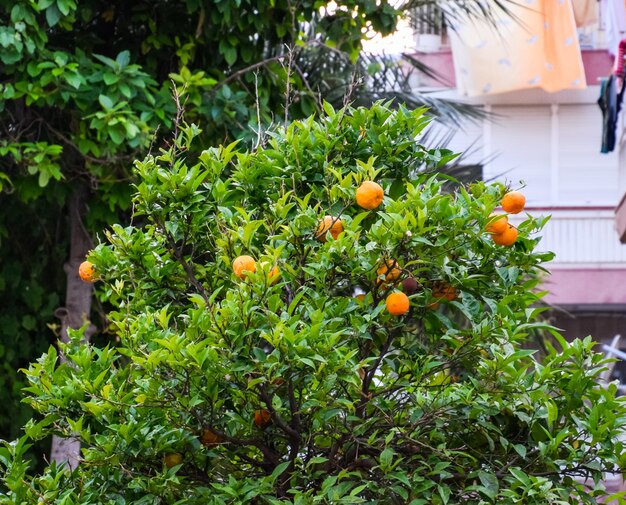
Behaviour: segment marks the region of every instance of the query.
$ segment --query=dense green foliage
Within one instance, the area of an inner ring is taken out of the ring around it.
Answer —
[[[48,327],[59,323],[51,314],[64,299],[63,261],[67,261],[69,242],[67,199],[77,185],[89,186],[91,193],[87,215],[81,217],[91,234],[114,222],[127,221],[131,200],[131,160],[145,156],[154,140],[157,147],[167,140],[177,108],[172,98],[172,85],[178,87],[188,118],[202,125],[204,137],[197,142],[199,148],[240,138],[255,139],[259,115],[263,126],[284,120],[286,103],[291,117],[307,115],[319,108],[317,92],[332,93],[341,104],[347,84],[336,77],[331,87],[326,80],[336,65],[316,65],[325,53],[334,55],[329,61],[340,60],[349,82],[352,78],[345,58],[357,59],[363,27],[372,27],[386,34],[393,30],[398,13],[385,2],[354,0],[341,1],[332,17],[322,15],[327,2],[315,0],[126,1],[80,0],[6,0],[0,4],[0,203],[4,213],[0,222],[0,303],[3,308],[0,332],[0,403],[12,406],[0,414],[0,437],[16,437],[15,420],[28,414],[19,405],[19,392],[24,383],[15,371],[42,353],[56,336]],[[161,134],[153,139],[155,129]]]
[[[59,247],[56,235],[62,214],[60,205],[36,203],[26,204],[14,201],[14,208],[9,210],[3,206],[2,222],[0,226],[0,248],[2,252],[0,264],[0,303],[2,307],[0,315],[0,403],[8,407],[0,414],[0,438],[18,438],[22,433],[22,426],[32,414],[29,408],[18,403],[23,395],[21,390],[25,383],[25,376],[18,370],[25,367],[48,347],[50,340],[45,334],[55,335],[45,324],[55,322],[53,314],[60,302],[58,292],[46,292],[44,278],[53,284],[62,285],[64,272],[59,267],[65,259],[65,251]]]
[[[196,126],[183,126],[177,142],[135,164],[138,178],[133,225],[115,225],[90,256],[101,278],[97,294],[116,308],[108,315],[115,341],[102,347],[82,342],[80,331],[61,349],[68,361],[60,364],[55,346],[27,369],[28,401],[39,414],[26,428],[26,436],[0,449],[6,495],[0,495],[0,503],[127,504],[182,503],[379,503],[383,504],[594,503],[602,494],[601,473],[623,465],[624,403],[615,397],[617,387],[598,384],[604,361],[589,339],[568,343],[553,329],[537,320],[537,274],[550,255],[533,252],[545,220],[529,216],[519,225],[520,239],[511,247],[497,247],[483,229],[506,188],[482,183],[443,192],[444,178],[431,173],[454,157],[449,151],[424,148],[418,140],[428,121],[422,110],[393,112],[380,103],[371,109],[331,110],[318,120],[310,118],[276,130],[255,150],[240,149],[235,143],[194,154],[192,146],[200,132]],[[41,475],[30,475],[23,456],[28,444],[51,433],[81,438],[83,462],[72,474],[51,464]],[[399,281],[412,275],[419,283],[406,316],[392,317],[385,309],[385,296],[398,288],[376,274],[383,260],[394,259],[402,271]],[[386,198],[379,209],[365,212],[354,203],[356,187],[364,180],[376,180],[385,188]],[[523,345],[530,331],[551,332],[554,338],[541,362]],[[324,214],[342,219],[344,232],[324,242],[314,236]],[[257,259],[257,271],[242,280],[233,275],[232,261],[244,253]],[[435,293],[442,282],[456,288],[455,300],[437,300]],[[254,421],[261,411],[269,413],[268,424]],[[275,264],[281,272],[276,283],[268,275]],[[362,300],[354,296],[357,288],[367,293]],[[579,482],[589,476],[588,489]]]

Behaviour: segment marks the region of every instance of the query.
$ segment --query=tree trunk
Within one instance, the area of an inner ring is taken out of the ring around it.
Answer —
[[[91,238],[85,227],[85,219],[89,194],[89,188],[85,182],[79,182],[69,199],[68,204],[70,231],[70,257],[64,268],[67,278],[65,307],[59,307],[54,314],[61,320],[61,341],[68,342],[68,328],[79,328],[89,321],[93,285],[81,280],[78,274],[79,264],[84,261],[86,255],[93,246]],[[80,453],[80,441],[71,437],[65,439],[54,435],[52,442],[51,453],[51,459],[59,464],[66,463],[73,469],[78,465]],[[86,342],[95,328],[90,324],[84,334]],[[62,360],[64,356],[60,354]]]

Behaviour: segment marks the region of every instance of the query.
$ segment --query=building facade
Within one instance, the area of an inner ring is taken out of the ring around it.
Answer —
[[[439,97],[465,101],[477,105],[490,114],[489,120],[467,121],[460,125],[448,147],[465,154],[465,163],[482,165],[483,179],[507,181],[514,189],[522,188],[527,198],[527,211],[532,215],[552,215],[542,234],[540,249],[557,253],[543,284],[550,293],[544,299],[555,308],[552,312],[553,322],[570,338],[592,336],[598,341],[610,343],[616,334],[624,334],[621,347],[626,348],[626,246],[621,243],[626,241],[626,139],[623,116],[619,118],[616,130],[617,140],[614,152],[601,154],[603,116],[597,102],[600,94],[601,81],[611,74],[615,59],[608,47],[601,19],[579,30],[579,40],[587,85],[586,89],[569,89],[553,93],[534,88],[468,98],[459,94],[456,88],[454,57],[443,22],[434,28],[424,25],[417,36],[415,56],[439,73],[437,81],[421,75],[414,84],[422,91],[427,91]]]

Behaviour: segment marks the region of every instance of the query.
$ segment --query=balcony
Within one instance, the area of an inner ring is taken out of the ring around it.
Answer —
[[[527,210],[532,215],[552,215],[551,219],[546,225],[543,231],[539,249],[543,251],[553,251],[556,255],[552,263],[552,268],[590,268],[599,269],[626,268],[626,246],[620,244],[616,238],[615,227],[615,216],[613,207],[569,208],[560,208],[540,207]]]
[[[615,216],[613,207],[567,208],[544,208],[527,208],[528,213],[536,216],[550,214],[552,217],[541,233],[542,239],[538,247],[539,251],[553,251],[556,255],[554,259],[548,266],[551,274],[544,282],[544,288],[550,291],[545,301],[555,305],[568,306],[590,305],[597,306],[625,304],[626,295],[626,246],[620,244],[615,235]],[[515,216],[510,220],[514,223],[524,218]]]
[[[445,18],[438,6],[428,5],[417,10],[415,14],[416,21],[415,32],[416,49],[413,56],[432,68],[439,75],[439,79],[433,79],[426,76],[419,76],[419,87],[428,88],[456,87],[452,53],[449,43]],[[578,29],[579,39],[585,72],[587,85],[591,86],[600,84],[600,79],[605,78],[611,71],[614,61],[607,50],[606,33],[603,20],[598,23]]]
[[[439,47],[438,49],[426,51],[422,50],[418,50],[410,55],[432,69],[437,75],[439,79],[434,79],[424,75],[419,76],[417,86],[421,88],[452,88],[456,87],[456,81],[452,51],[450,47]],[[611,72],[614,60],[606,49],[583,49],[581,51],[585,73],[586,81],[588,86],[599,85],[601,79],[606,78]]]

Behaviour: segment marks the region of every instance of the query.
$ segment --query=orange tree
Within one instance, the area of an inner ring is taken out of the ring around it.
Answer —
[[[71,342],[52,348],[27,370],[27,401],[39,414],[25,426],[25,437],[0,449],[4,490],[0,503],[130,504],[157,503],[395,503],[428,504],[465,503],[594,503],[603,494],[602,471],[620,469],[626,412],[614,386],[598,384],[604,361],[589,338],[568,343],[552,328],[538,320],[537,274],[550,255],[533,252],[545,220],[526,216],[513,246],[498,246],[485,230],[507,188],[481,183],[444,193],[442,177],[430,173],[454,157],[449,151],[425,148],[418,140],[428,120],[421,110],[391,109],[380,103],[372,107],[336,111],[327,105],[323,118],[297,121],[270,134],[263,145],[250,153],[232,144],[191,154],[197,126],[184,126],[175,144],[136,163],[137,179],[132,226],[114,225],[88,258],[96,267],[98,295],[116,308],[108,315],[116,341],[102,348],[82,341],[82,331],[71,331]],[[30,442],[50,434],[80,438],[82,463],[71,472],[53,463],[40,473],[30,473],[24,454]],[[356,191],[364,181],[375,181],[384,191],[383,203],[368,210],[356,204]],[[528,334],[541,330],[554,335],[541,361],[523,345]],[[326,215],[341,223],[334,234]]]
[[[128,219],[132,190],[131,160],[144,157],[151,147],[168,143],[176,109],[170,89],[177,86],[188,120],[202,124],[203,130],[195,145],[196,149],[240,139],[253,143],[260,128],[320,111],[319,95],[340,106],[348,95],[360,104],[371,104],[376,98],[398,96],[413,103],[429,103],[443,115],[454,118],[466,108],[414,94],[405,68],[390,59],[361,54],[361,41],[369,29],[386,35],[394,31],[400,13],[433,0],[409,0],[392,5],[386,0],[37,0],[6,0],[0,3],[0,206],[3,210],[0,225],[0,399],[10,416],[0,411],[0,437],[15,437],[19,426],[31,413],[17,400],[23,383],[16,371],[42,352],[56,336],[66,340],[66,327],[79,328],[85,317],[95,322],[85,337],[100,329],[101,307],[91,307],[91,288],[77,278],[77,267],[93,244],[93,235],[107,225]],[[58,461],[71,460],[78,449],[53,445],[52,457]],[[469,15],[487,15],[470,9]],[[66,276],[60,267],[66,261]]]

